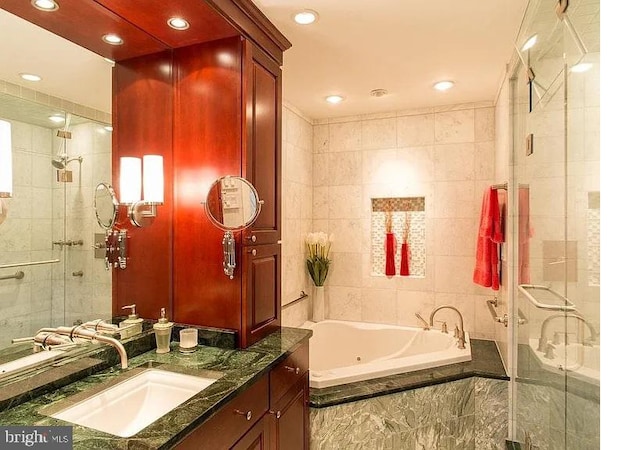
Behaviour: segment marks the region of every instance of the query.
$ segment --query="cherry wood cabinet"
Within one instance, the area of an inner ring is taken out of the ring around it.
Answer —
[[[138,0],[68,0],[55,12],[42,12],[23,0],[2,0],[2,8],[90,50],[116,61],[113,71],[113,126],[112,179],[117,194],[120,156],[163,155],[165,181],[164,204],[157,208],[158,216],[151,226],[141,229],[133,227],[126,219],[126,206],[121,207],[118,228],[127,230],[128,261],[126,270],[113,269],[113,316],[122,316],[121,306],[135,303],[141,318],[157,319],[161,308],[166,308],[170,318],[176,322],[238,330],[238,346],[247,347],[280,326],[280,282],[281,260],[279,247],[281,220],[281,68],[283,52],[292,45],[250,0]],[[222,271],[222,232],[208,222],[202,205],[209,187],[217,178],[225,175],[243,175],[255,185],[264,204],[260,215],[250,229],[236,234],[238,267],[234,279],[227,278]],[[177,32],[166,25],[171,14],[187,18],[191,25],[187,30]],[[101,38],[106,33],[116,33],[124,39],[122,45],[108,45]],[[247,258],[246,250],[257,253]]]
[[[308,368],[309,346],[308,341],[298,346],[295,351],[226,405],[217,413],[193,431],[173,448],[180,450],[198,450],[206,448],[241,450],[307,450],[309,446],[309,375]]]
[[[285,395],[273,403],[270,409],[270,450],[287,450],[292,449],[307,450],[309,447],[309,392],[308,371],[304,376],[294,385],[289,389]]]
[[[270,442],[269,435],[270,429],[268,424],[267,417],[263,416],[230,450],[270,450]]]

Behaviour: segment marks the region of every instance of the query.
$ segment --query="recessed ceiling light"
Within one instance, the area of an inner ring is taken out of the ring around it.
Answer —
[[[177,17],[173,17],[168,20],[167,23],[170,27],[175,29],[178,30],[184,30],[188,29],[190,25],[189,24],[185,19]]]
[[[302,25],[306,25],[314,23],[319,17],[318,13],[314,11],[309,9],[304,10],[299,12],[294,15],[293,18],[295,22]]]
[[[442,81],[440,81],[434,84],[433,88],[439,91],[446,91],[450,89],[454,86],[454,82],[446,80]]]
[[[60,115],[53,115],[48,117],[49,119],[50,120],[55,123],[61,123],[65,122],[65,117]]]
[[[574,73],[582,73],[587,71],[591,69],[593,65],[592,63],[580,63],[575,65],[570,68],[570,71]]]
[[[59,6],[55,1],[51,0],[32,0],[31,3],[34,7],[42,11],[51,12],[56,10],[59,9]]]
[[[370,95],[374,97],[380,97],[384,96],[388,94],[388,91],[385,89],[375,89],[370,91]]]
[[[345,98],[343,96],[337,95],[330,95],[325,98],[326,101],[333,104],[337,104],[342,102]]]
[[[20,77],[25,80],[34,82],[41,81],[42,79],[39,75],[27,73],[19,73]]]
[[[102,36],[102,40],[107,43],[111,45],[122,45],[123,43],[123,39],[117,35],[113,34],[107,34]]]
[[[534,35],[528,39],[522,47],[521,49],[522,51],[526,51],[533,47],[536,44],[538,36],[536,35]]]

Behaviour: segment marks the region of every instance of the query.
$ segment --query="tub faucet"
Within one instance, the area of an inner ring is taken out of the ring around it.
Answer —
[[[567,314],[554,314],[546,318],[541,325],[541,333],[538,344],[538,351],[545,351],[548,340],[547,333],[547,328],[550,322],[557,318],[573,318],[585,324],[589,328],[590,334],[589,339],[584,339],[582,328],[578,328],[578,342],[586,346],[591,346],[595,344],[599,338],[599,334],[594,325],[587,321],[583,316],[575,314],[569,313]]]
[[[435,314],[440,310],[445,309],[450,309],[457,313],[460,321],[460,328],[456,332],[455,336],[457,340],[457,346],[460,350],[465,348],[465,334],[463,321],[463,317],[459,310],[453,306],[447,305],[443,305],[434,309],[431,313],[429,320],[429,326],[433,328]]]

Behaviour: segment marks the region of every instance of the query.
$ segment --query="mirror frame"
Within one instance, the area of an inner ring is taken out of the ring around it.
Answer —
[[[106,231],[113,229],[117,222],[118,218],[118,213],[120,204],[117,199],[115,192],[111,184],[105,182],[101,182],[96,185],[94,192],[94,197],[93,202],[94,212],[98,223],[100,227]],[[107,225],[102,221],[98,212],[97,203],[97,191],[102,187],[110,194],[112,202],[113,208],[113,212],[111,216],[111,226]]]
[[[210,221],[218,228],[224,231],[236,232],[244,230],[251,226],[257,219],[261,211],[261,208],[264,201],[260,199],[257,191],[253,184],[241,176],[227,175],[218,178],[215,182],[211,184],[204,202],[204,206],[205,212]],[[210,209],[208,199],[214,187],[221,183],[225,179],[233,179],[241,181],[244,185],[250,189],[256,200],[256,208],[253,215],[250,220],[237,227],[230,227],[225,225],[218,220]]]

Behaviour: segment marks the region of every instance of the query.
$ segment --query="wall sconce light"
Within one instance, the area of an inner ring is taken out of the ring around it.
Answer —
[[[11,132],[11,123],[0,119],[0,198],[12,198],[12,155]]]
[[[164,201],[163,157],[158,155],[145,155],[142,159],[134,157],[121,157],[120,162],[120,203],[128,206],[128,216],[133,226],[142,227],[150,225],[157,215],[157,206],[162,205]]]
[[[4,200],[6,198],[12,198],[12,156],[11,133],[11,124],[6,121],[0,120],[0,224],[3,223],[7,216],[8,211],[8,207]]]

